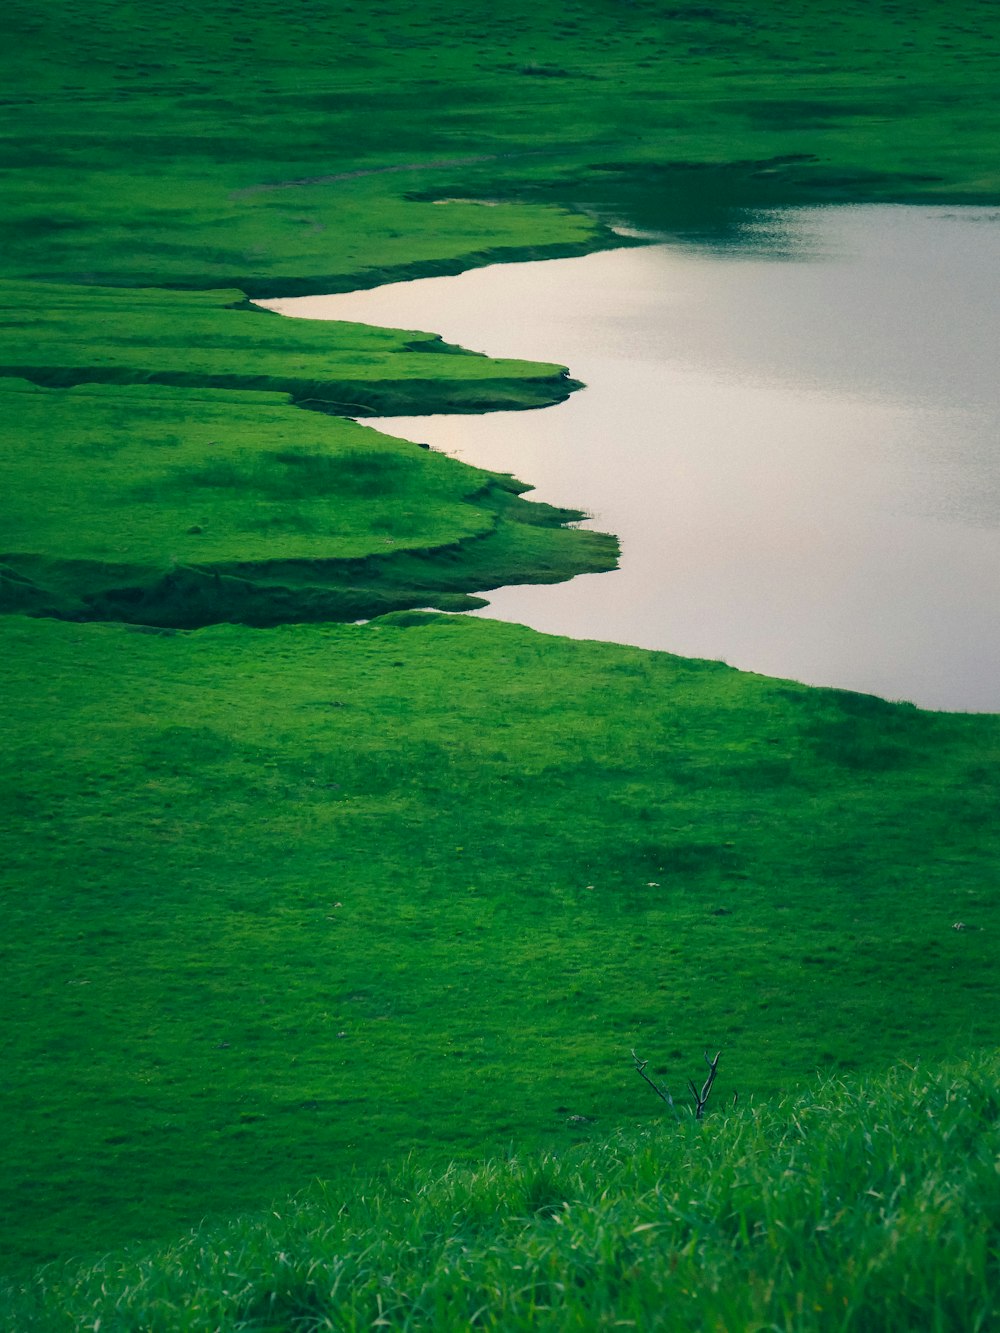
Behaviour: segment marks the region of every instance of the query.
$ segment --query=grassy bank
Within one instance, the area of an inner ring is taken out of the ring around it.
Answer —
[[[308,620],[351,620],[418,605],[456,610],[481,603],[468,594],[506,583],[552,581],[615,566],[615,540],[565,526],[583,514],[521,500],[527,486],[421,450],[343,419],[381,412],[471,411],[536,407],[563,400],[578,385],[563,367],[473,355],[424,333],[286,319],[249,307],[239,290],[191,293],[0,282],[0,484],[8,497],[0,556],[0,609],[57,616],[187,626],[230,620],[259,625]]]
[[[955,1068],[898,1068],[862,1081],[826,1082],[766,1103],[718,1111],[705,1122],[667,1123],[643,1133],[626,1132],[563,1153],[526,1152],[442,1174],[410,1165],[395,1168],[390,1180],[329,1186],[219,1227],[204,1227],[156,1250],[112,1254],[94,1266],[47,1269],[21,1296],[12,1294],[12,1307],[39,1329],[107,1330],[111,1333],[253,1333],[279,1329],[586,1330],[615,1327],[686,1331],[771,1329],[847,1333],[893,1329],[981,1333],[1000,1317],[997,1299],[1000,1200],[997,1061],[994,1057]]]
[[[55,391],[14,379],[0,380],[0,485],[5,491],[5,549],[0,556],[0,609],[77,620],[116,620],[181,628],[226,621],[257,625],[302,621],[357,619],[396,609],[431,605],[454,611],[484,604],[470,593],[504,583],[554,581],[616,564],[615,539],[565,526],[583,514],[526,501],[515,478],[485,472],[347,420],[299,410],[285,394],[155,386],[90,384]]]
[[[997,11],[974,0],[933,0],[915,13],[891,5],[723,1],[711,6],[662,6],[646,0],[453,5],[384,0],[374,9],[329,1],[302,7],[271,0],[217,0],[208,10],[150,0],[140,10],[113,0],[53,0],[42,13],[26,0],[11,0],[4,19],[11,36],[0,57],[9,122],[0,149],[7,172],[4,271],[22,277],[137,285],[235,286],[270,295],[377,283],[390,274],[449,268],[515,254],[568,253],[601,241],[594,222],[538,201],[604,203],[612,213],[636,208],[668,225],[721,225],[725,203],[789,198],[996,200],[1000,188]],[[482,208],[472,201],[534,192],[535,203]]]
[[[614,242],[608,219],[740,243],[740,205],[825,199],[1000,200],[996,11],[967,1],[923,6],[919,19],[889,7],[725,3],[664,9],[648,3],[488,4],[183,4],[13,0],[4,10],[0,387],[2,667],[5,739],[3,1196],[11,1264],[151,1237],[415,1151],[439,1160],[519,1143],[565,1144],[651,1112],[626,1058],[634,1044],[671,1069],[722,1043],[732,1084],[768,1095],[820,1068],[856,1068],[988,1043],[995,1032],[998,719],[938,715],[623,648],[546,639],[514,627],[409,615],[361,626],[282,623],[350,620],[392,608],[468,606],[476,589],[609,567],[614,541],[570,528],[576,511],[529,504],[517,484],[375,433],[337,413],[538,406],[573,389],[562,368],[473,357],[424,333],[285,321],[246,307],[243,296],[340,289],[515,257],[577,253]]]
[[[0,282],[0,365],[5,375],[52,387],[99,383],[285,392],[297,405],[345,417],[534,408],[560,402],[579,386],[562,366],[491,358],[444,343],[437,335],[340,322],[288,321],[249,305],[241,291],[180,292]]]
[[[169,634],[7,617],[0,626],[6,746],[5,1084],[2,1099],[7,1168],[0,1184],[13,1257],[36,1258],[161,1234],[196,1215],[256,1206],[275,1192],[415,1151],[440,1159],[513,1143],[562,1142],[658,1111],[627,1058],[632,1046],[669,1069],[698,1062],[704,1043],[725,1046],[728,1086],[768,1096],[822,1068],[861,1068],[990,1042],[995,1026],[1000,719],[930,714],[860,696],[785,684],[663,654],[544,637],[512,625],[415,615],[357,626],[210,629]]]
[[[0,551],[5,609],[183,625],[354,617],[425,604],[454,610],[482,588],[609,568],[613,544],[564,528],[574,515],[504,501],[510,485],[494,482],[486,516],[475,470],[451,474],[467,501],[443,521],[437,464],[411,465],[404,495],[387,485],[367,533],[338,452],[344,429],[290,424],[282,430],[324,470],[323,501],[306,507],[274,454],[250,464],[166,462],[165,441],[202,449],[202,389],[287,393],[295,403],[349,416],[546,405],[576,388],[565,369],[463,354],[427,333],[281,320],[246,307],[244,296],[342,289],[510,258],[576,253],[621,241],[607,226],[614,218],[677,234],[739,238],[743,206],[833,199],[998,200],[997,15],[979,4],[927,6],[918,20],[861,3],[802,14],[798,6],[730,1],[708,8],[585,0],[573,5],[454,6],[387,0],[372,12],[332,0],[302,10],[271,0],[203,7],[58,0],[44,9],[12,0],[0,62],[7,118],[0,135],[6,194],[0,226],[0,377],[47,386],[167,386],[184,392],[122,399],[145,423],[157,416],[156,450],[108,443],[103,466],[82,482],[81,522],[52,520],[75,497],[96,439],[108,430],[109,397],[84,392],[41,433],[31,415],[42,401],[14,400],[2,448],[6,483],[22,501]],[[244,457],[250,403],[212,397],[212,449]],[[354,434],[350,448],[370,455],[371,487],[393,445]],[[28,438],[54,437],[41,495]],[[138,551],[129,510],[151,514],[155,498],[163,513]],[[421,565],[385,560],[387,543],[421,553]],[[107,532],[98,559],[87,538],[95,515]]]

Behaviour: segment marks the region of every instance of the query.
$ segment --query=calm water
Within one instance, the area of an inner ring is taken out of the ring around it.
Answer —
[[[1000,214],[997,210],[858,207],[799,210],[757,218],[739,249],[716,251],[666,244],[561,261],[504,266],[346,295],[270,302],[285,313],[429,330],[478,351],[564,363],[589,386],[561,406],[524,413],[398,418],[372,424],[535,484],[537,498],[588,510],[594,527],[619,535],[622,569],[557,585],[509,588],[490,593],[489,615],[576,637],[611,640],[709,658],[772,675],[872,692],[937,708],[1000,711],[1000,374]]]

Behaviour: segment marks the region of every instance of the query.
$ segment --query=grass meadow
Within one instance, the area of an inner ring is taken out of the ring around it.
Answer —
[[[724,1048],[725,1087],[765,1100],[823,1070],[852,1072],[988,1046],[995,1033],[1000,718],[929,713],[844,692],[811,689],[669,655],[547,637],[499,622],[403,613],[359,626],[216,627],[178,633],[7,616],[3,632],[9,892],[3,946],[6,1022],[4,1212],[21,1220],[5,1237],[15,1259],[41,1259],[164,1234],[196,1217],[258,1206],[313,1179],[374,1172],[409,1152],[441,1162],[528,1143],[553,1147],[658,1118],[661,1107],[632,1071],[631,1047],[665,1074],[697,1072],[705,1045]]]
[[[280,320],[246,299],[360,287],[499,261],[567,255],[657,235],[738,245],[747,206],[828,201],[1000,203],[998,10],[977,0],[902,5],[594,0],[352,5],[334,0],[8,2],[0,45],[0,610],[4,1076],[0,1083],[5,1326],[140,1330],[407,1327],[985,1329],[995,1317],[995,1059],[954,1063],[996,1044],[1000,718],[923,713],[905,704],[741,674],[720,665],[453,617],[488,588],[611,568],[617,541],[573,527],[578,509],[533,504],[524,479],[493,475],[364,427],[365,414],[542,406],[579,389],[571,367],[496,360],[443,344],[434,332]],[[724,1050],[719,1105],[705,1124],[669,1124],[632,1067],[633,1047],[673,1086],[698,1069],[705,1046]]]
[[[994,1055],[957,1066],[901,1066],[863,1078],[827,1079],[762,1103],[718,1110],[699,1123],[689,1117],[561,1151],[513,1151],[475,1166],[432,1171],[407,1161],[386,1180],[320,1186],[257,1214],[196,1228],[164,1246],[116,1253],[90,1265],[51,1266],[17,1297],[19,1315],[40,1329],[109,1330],[113,1333],[261,1333],[267,1330],[578,1330],[650,1328],[682,1332],[762,1330],[883,1333],[884,1329],[986,1333],[998,1318],[997,1253],[1000,1200],[997,1063]]]
[[[916,14],[904,5],[733,0],[666,7],[653,0],[513,0],[507,4],[383,1],[374,7],[324,0],[304,6],[284,0],[215,0],[210,7],[147,0],[140,9],[112,0],[51,0],[42,11],[28,0],[9,0],[1,82],[9,115],[1,149],[6,174],[3,272],[10,277],[133,286],[238,287],[256,296],[335,290],[506,257],[576,252],[610,240],[598,219],[564,205],[593,204],[613,217],[634,209],[665,226],[724,227],[726,203],[863,198],[995,201],[1000,184],[995,148],[1000,122],[996,48],[1000,24],[994,5],[978,0],[928,0]]]

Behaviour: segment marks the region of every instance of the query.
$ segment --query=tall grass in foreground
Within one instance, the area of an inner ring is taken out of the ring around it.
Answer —
[[[5,1328],[202,1333],[211,1330],[520,1329],[817,1330],[987,1330],[1000,1317],[1000,1127],[999,1056],[949,1069],[898,1068],[863,1082],[827,1081],[764,1105],[748,1105],[615,1138],[559,1155],[539,1153],[435,1173],[403,1165],[389,1184],[341,1190],[326,1184],[268,1213],[195,1230],[171,1246],[110,1255],[93,1266],[44,1268],[13,1300]]]

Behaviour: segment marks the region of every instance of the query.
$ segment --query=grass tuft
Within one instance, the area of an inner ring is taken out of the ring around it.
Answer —
[[[51,1265],[7,1294],[8,1310],[23,1329],[141,1333],[259,1333],[295,1330],[548,1330],[653,1327],[695,1333],[708,1329],[859,1333],[890,1329],[985,1333],[1000,1316],[1000,1178],[994,1166],[1000,1151],[999,1056],[992,1054],[949,1067],[899,1066],[864,1079],[818,1081],[798,1093],[609,1138],[565,1151],[521,1154],[440,1172],[404,1163],[387,1180],[320,1184],[266,1212],[195,1229],[167,1246],[118,1252],[90,1265]]]

